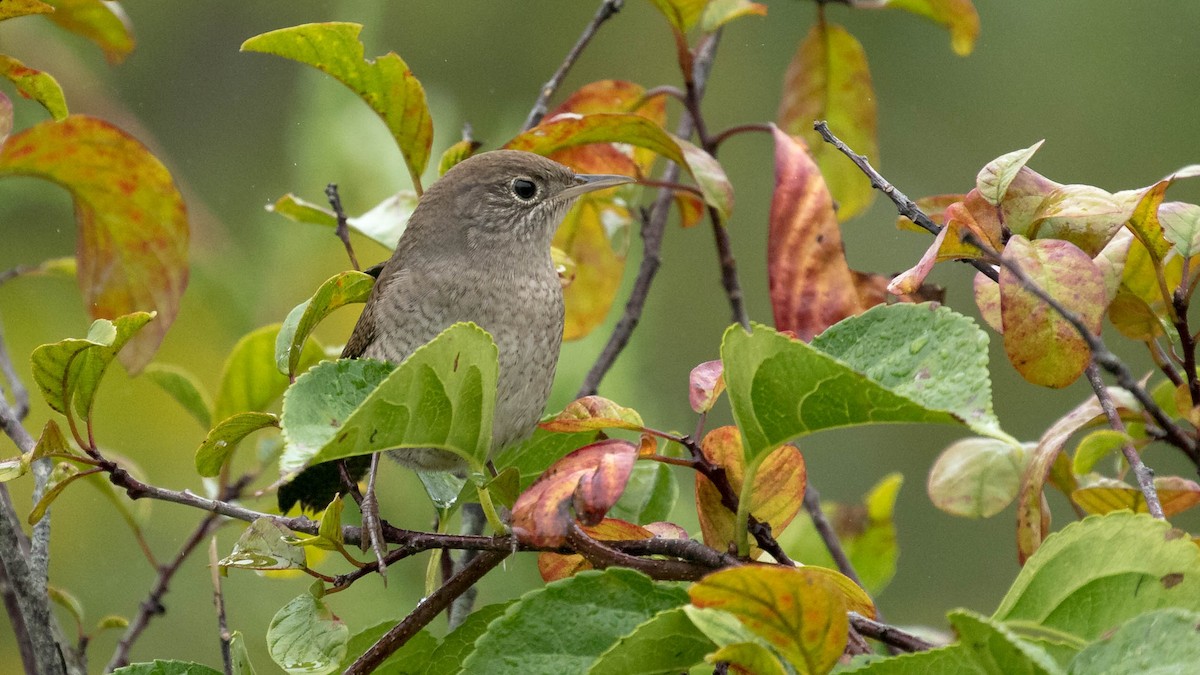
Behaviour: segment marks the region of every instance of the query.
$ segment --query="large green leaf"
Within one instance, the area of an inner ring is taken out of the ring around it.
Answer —
[[[351,360],[323,364],[298,380],[285,397],[282,422],[288,445],[280,464],[285,471],[323,462],[404,447],[445,449],[463,457],[474,469],[481,469],[490,449],[492,420],[498,368],[496,347],[489,334],[473,324],[461,323],[451,326],[400,364],[356,407],[339,394],[348,388],[361,394],[387,364],[355,366]]]
[[[474,650],[476,641],[486,632],[491,622],[505,613],[507,609],[515,600],[506,602],[488,605],[475,610],[456,628],[445,636],[427,660],[424,675],[457,675],[461,672],[460,667],[467,656]]]
[[[373,60],[364,60],[364,48],[358,36],[363,26],[353,23],[331,22],[308,24],[276,30],[253,37],[243,43],[241,50],[277,55],[312,66],[332,76],[356,93],[382,118],[396,141],[404,158],[415,187],[420,191],[420,178],[429,160],[433,131],[432,122],[423,87],[400,56],[392,51]]]
[[[898,422],[962,423],[983,434],[1006,438],[992,410],[987,362],[987,337],[972,320],[941,306],[903,304],[877,307],[835,325],[809,345],[757,324],[749,334],[736,325],[726,331],[722,347],[725,375],[734,416],[747,440],[745,450],[748,465],[788,440],[826,429],[875,423]]]
[[[1063,675],[1063,670],[1046,651],[1032,642],[1023,639],[1003,624],[966,610],[957,610],[949,614],[949,621],[959,635],[959,641],[966,653],[975,661],[978,668],[984,672],[1008,675]]]
[[[295,598],[277,612],[273,618],[267,632],[267,646],[273,660],[285,671],[292,674],[322,674],[332,672],[346,655],[349,636],[349,629],[322,601],[310,594],[306,593]]]
[[[1086,675],[1092,673],[1104,673],[1108,675],[1165,675],[1190,672],[1200,664],[1200,642],[1197,638],[1197,628],[1200,624],[1200,613],[1167,609],[1141,615],[1122,625],[1115,633],[1087,647],[1072,661],[1068,672],[1074,675]]]
[[[1171,528],[1170,524],[1143,514],[1117,512],[1102,516],[1092,516],[1070,525],[1050,536],[1026,563],[992,618],[1004,621],[1028,621],[1093,640],[1131,618],[1149,610],[1171,607],[1200,611],[1200,550],[1185,533]]]
[[[222,672],[198,663],[173,660],[155,660],[151,662],[135,663],[112,671],[112,675],[221,675]]]
[[[214,407],[213,420],[221,421],[237,413],[263,411],[288,388],[289,379],[276,369],[275,348],[281,324],[272,324],[255,330],[241,338],[228,356],[224,365]],[[304,346],[298,369],[302,370],[320,361],[323,356],[323,350],[315,340],[310,340]]]
[[[345,271],[325,280],[311,298],[297,306],[290,312],[279,329],[275,346],[276,366],[281,373],[292,377],[297,372],[307,339],[319,323],[332,312],[348,304],[365,302],[375,282],[373,277],[358,271]]]
[[[661,611],[613,644],[587,672],[591,675],[671,675],[675,673],[687,672],[689,668],[703,662],[704,657],[711,652],[716,651],[717,645],[696,626],[682,607]]]
[[[686,592],[676,585],[657,583],[639,572],[620,568],[612,568],[603,572],[586,571],[525,594],[500,617],[492,621],[487,630],[476,642],[475,649],[462,665],[463,671],[479,675],[509,673],[524,675],[581,673],[621,638],[660,611],[684,605],[688,599]]]

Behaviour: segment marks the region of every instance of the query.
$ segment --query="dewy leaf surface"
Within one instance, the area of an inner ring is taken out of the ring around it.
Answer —
[[[808,144],[838,206],[837,216],[840,221],[845,221],[865,210],[875,197],[868,178],[847,158],[831,145],[824,142],[813,128],[813,122],[826,120],[831,130],[858,154],[866,155],[877,169],[879,165],[876,100],[865,52],[861,44],[840,25],[820,20],[812,28],[800,46],[787,70],[778,116],[780,126],[788,133],[800,136]]]
[[[432,341],[417,350],[391,372],[347,418],[340,428],[335,428],[326,420],[325,424],[333,433],[313,456],[309,454],[315,446],[316,436],[307,433],[300,439],[288,422],[289,411],[301,407],[318,410],[329,401],[325,385],[311,387],[311,392],[293,387],[285,398],[283,427],[290,446],[285,452],[286,470],[298,468],[307,461],[309,465],[396,448],[438,448],[456,453],[476,469],[481,468],[490,450],[498,366],[496,347],[490,335],[474,324],[460,323],[448,328]],[[315,433],[317,424],[310,415],[306,429]]]
[[[737,326],[727,329],[721,350],[733,413],[747,441],[746,451],[748,464],[783,442],[824,429],[888,422],[962,423],[983,434],[1007,439],[991,409],[990,382],[987,372],[987,337],[972,321],[945,308],[934,309],[929,305],[895,305],[876,308],[843,322],[811,346],[759,325],[749,334]]]
[[[158,311],[158,320],[135,338],[119,357],[131,374],[136,374],[152,357],[175,318],[188,276],[187,250],[189,231],[184,202],[168,170],[140,142],[105,121],[75,114],[59,122],[45,121],[10,137],[0,150],[0,175],[28,175],[54,181],[74,195],[79,229],[77,281],[91,317],[110,319],[137,311]]]
[[[485,634],[477,640],[474,651],[461,665],[462,671],[480,675],[555,675],[584,672],[618,640],[661,611],[677,607],[688,602],[687,594],[676,584],[657,583],[638,572],[620,568],[612,568],[603,572],[587,571],[527,593],[490,624]]]
[[[253,37],[243,43],[241,50],[273,54],[312,66],[332,76],[353,91],[376,112],[385,123],[397,143],[416,188],[420,191],[420,177],[427,165],[431,150],[433,127],[423,87],[400,56],[392,51],[373,60],[364,60],[364,47],[358,36],[363,26],[353,23],[331,22],[308,24],[276,30]]]
[[[279,610],[273,618],[267,632],[267,646],[272,659],[284,670],[295,675],[331,672],[346,655],[350,629],[322,601],[306,593],[297,597]]]
[[[1185,533],[1147,515],[1119,512],[1101,516],[1092,516],[1071,524],[1049,537],[1026,563],[993,616],[997,621],[1021,620],[1064,631],[1091,641],[1139,614],[1155,609],[1172,607],[1200,612],[1200,550]]]

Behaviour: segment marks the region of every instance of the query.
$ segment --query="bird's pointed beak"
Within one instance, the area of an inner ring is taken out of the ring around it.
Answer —
[[[575,184],[561,191],[556,197],[557,199],[570,200],[589,192],[634,182],[634,179],[623,175],[599,174],[576,174],[575,179]]]

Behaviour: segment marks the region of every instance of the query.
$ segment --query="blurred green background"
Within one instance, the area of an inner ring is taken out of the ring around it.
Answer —
[[[242,40],[261,32],[311,21],[360,21],[367,55],[398,51],[426,87],[435,122],[434,157],[457,139],[465,121],[493,148],[515,135],[535,96],[599,5],[597,1],[291,2],[177,2],[125,1],[139,44],[124,65],[109,67],[97,48],[35,16],[0,23],[0,50],[59,78],[72,111],[107,118],[148,144],[171,170],[186,196],[192,225],[191,286],[157,360],[186,366],[215,389],[224,356],[243,333],[281,319],[324,279],[345,267],[344,253],[327,229],[290,223],[262,208],[287,191],[320,203],[325,184],[338,182],[348,212],[361,213],[408,182],[399,155],[381,123],[348,90],[309,68],[276,57],[238,52]],[[1122,0],[979,1],[982,30],[974,55],[957,58],[943,29],[906,13],[827,7],[829,18],[848,27],[866,47],[878,98],[882,173],[910,196],[967,190],[982,164],[1005,152],[1048,139],[1031,166],[1054,180],[1117,190],[1147,185],[1182,165],[1200,162],[1200,3],[1184,0],[1145,3]],[[925,475],[940,450],[966,430],[923,426],[866,428],[821,434],[803,443],[812,482],[827,500],[852,501],[893,470],[907,477],[898,503],[899,571],[878,604],[891,622],[942,625],[945,611],[960,605],[990,614],[1017,571],[1012,509],[979,523],[936,512],[924,492]],[[707,226],[685,231],[668,227],[662,268],[634,340],[604,383],[600,393],[636,409],[655,427],[690,429],[695,422],[686,400],[686,374],[697,363],[718,357],[719,338],[730,319]],[[85,604],[89,627],[104,614],[132,615],[155,578],[130,533],[98,491],[79,486],[55,504],[51,583],[68,589]],[[813,2],[775,1],[767,17],[738,20],[725,33],[704,105],[710,129],[775,118],[784,70],[816,14]],[[192,468],[192,454],[205,432],[152,385],[113,369],[100,395],[96,433],[102,447],[133,459],[157,485],[204,491]],[[740,136],[722,147],[721,159],[737,191],[737,207],[730,228],[752,319],[770,323],[764,248],[773,171],[770,139],[762,134]],[[585,53],[555,100],[590,80],[622,77],[648,86],[679,83],[666,22],[643,0],[630,0]],[[70,197],[57,186],[31,179],[0,180],[0,270],[72,253],[76,236]],[[133,651],[134,660],[177,658],[220,664],[204,551],[185,563],[159,616]],[[73,282],[24,277],[0,287],[0,315],[10,350],[29,383],[28,355],[36,345],[83,334],[88,324]],[[995,406],[1009,433],[1029,441],[1086,395],[1086,386],[1044,391],[1019,380],[993,339]],[[855,269],[893,273],[910,266],[930,242],[926,236],[896,231],[891,205],[877,199],[871,211],[844,226],[848,257]],[[273,612],[309,585],[306,579],[270,580],[237,571],[225,580],[230,627],[246,632],[258,672],[273,672],[262,638]],[[370,577],[329,602],[354,630],[407,613],[421,596],[425,557],[391,567],[387,584]],[[383,515],[402,527],[428,528],[432,515],[413,475],[389,465],[382,480]],[[552,409],[568,402],[608,334],[625,292],[604,328],[563,350]],[[146,530],[158,558],[168,559],[202,514],[158,502]],[[518,556],[484,580],[481,603],[508,599],[538,585],[533,556]],[[932,279],[948,287],[948,305],[974,315],[966,266],[943,265]],[[329,345],[345,341],[357,313],[346,309],[325,322],[318,335]],[[6,619],[0,619],[0,672],[21,667]],[[43,111],[4,88],[16,106],[18,130],[44,119]],[[90,649],[93,671],[104,666],[119,635],[108,631]],[[1173,453],[1151,449],[1146,458],[1161,473],[1187,471]],[[681,473],[680,517],[688,527],[691,477]],[[1173,198],[1200,201],[1200,180],[1173,188]],[[387,251],[360,239],[358,254],[369,265]],[[29,482],[9,485],[20,508],[29,507]],[[39,430],[48,412],[39,404],[26,424]],[[220,549],[225,553],[241,528],[221,530]],[[634,238],[625,288],[636,270],[639,244]],[[1149,362],[1128,347],[1123,351],[1141,371]],[[730,421],[722,406],[709,427]],[[16,452],[4,437],[0,455]],[[1060,525],[1069,512],[1056,502]]]

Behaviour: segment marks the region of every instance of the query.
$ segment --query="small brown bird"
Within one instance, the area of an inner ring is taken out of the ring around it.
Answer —
[[[541,415],[552,386],[563,331],[564,311],[561,287],[550,253],[552,236],[574,199],[585,193],[632,181],[623,175],[581,175],[554,161],[525,151],[498,150],[471,157],[456,165],[426,191],[414,211],[392,257],[385,264],[341,356],[374,358],[398,363],[455,322],[473,321],[493,336],[499,351],[498,389],[493,422],[493,452],[528,437]],[[388,455],[402,464],[420,470],[450,470],[465,466],[460,458],[441,449],[393,449]]]

